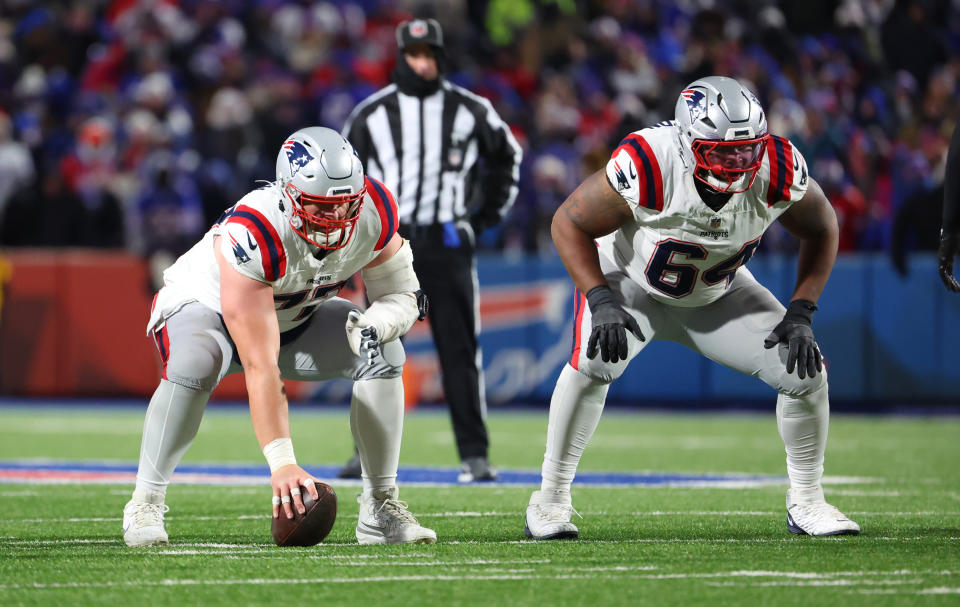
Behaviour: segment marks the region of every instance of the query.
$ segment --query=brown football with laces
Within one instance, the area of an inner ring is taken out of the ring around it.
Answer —
[[[272,519],[271,528],[274,541],[279,546],[313,546],[323,541],[331,531],[337,514],[337,497],[331,485],[314,480],[318,495],[318,499],[314,500],[306,489],[303,490],[302,497],[305,508],[304,514],[300,514],[293,508],[294,518],[289,520],[281,507],[279,517]]]

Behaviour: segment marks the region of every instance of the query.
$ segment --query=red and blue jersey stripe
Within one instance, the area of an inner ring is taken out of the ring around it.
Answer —
[[[659,164],[651,147],[644,137],[635,133],[627,136],[620,144],[614,154],[618,154],[620,150],[625,150],[630,157],[638,173],[637,177],[640,189],[643,195],[639,203],[650,209],[658,211],[662,211],[664,203],[663,180]]]
[[[373,201],[381,221],[381,233],[374,250],[382,250],[396,232],[399,226],[399,211],[394,197],[382,183],[375,179],[366,176],[367,192]]]
[[[787,139],[770,135],[767,144],[767,151],[770,169],[770,177],[767,195],[767,202],[770,207],[780,201],[790,200],[790,188],[793,183],[794,174],[793,167],[793,147]]]
[[[246,205],[237,205],[229,214],[225,223],[237,223],[247,228],[261,249],[261,260],[266,280],[272,282],[277,280],[285,275],[287,266],[285,250],[279,234],[273,225],[258,210]]]

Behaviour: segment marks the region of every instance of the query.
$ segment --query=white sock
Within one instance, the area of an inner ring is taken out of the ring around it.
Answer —
[[[819,390],[802,397],[793,397],[780,392],[777,402],[777,420],[779,433],[784,443],[787,456],[787,472],[790,480],[791,490],[797,494],[822,495],[821,483],[829,420],[828,386],[824,384]]]
[[[569,493],[581,456],[599,422],[609,385],[592,380],[566,364],[559,377],[553,393],[550,405],[546,450],[542,467],[542,490],[544,494],[555,494],[559,497]]]
[[[361,460],[363,489],[367,492],[377,489],[395,488],[401,443],[404,409],[404,395],[402,379],[397,377],[356,381],[353,386],[350,421],[351,429]]]
[[[189,388],[162,379],[149,404],[144,424],[136,484],[135,495],[155,503],[156,495],[162,500],[174,470],[196,436],[210,393]]]

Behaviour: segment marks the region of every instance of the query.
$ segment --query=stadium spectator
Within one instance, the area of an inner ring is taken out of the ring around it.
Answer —
[[[746,11],[740,0],[717,0],[707,9],[695,2],[521,2],[472,3],[456,0],[435,7],[456,30],[447,79],[487,97],[518,135],[531,159],[563,146],[579,158],[616,146],[616,134],[671,118],[671,99],[692,76],[719,69],[749,83],[772,114],[790,118],[778,131],[794,140],[818,176],[837,171],[838,191],[864,198],[865,212],[844,226],[844,249],[890,251],[896,213],[910,197],[937,186],[927,181],[943,161],[928,152],[943,148],[950,135],[943,129],[960,116],[960,20],[950,0],[915,0],[802,4],[762,0]],[[211,157],[222,158],[228,167],[217,176],[227,200],[239,198],[272,164],[272,149],[287,132],[305,123],[340,124],[354,105],[387,83],[395,58],[394,29],[415,3],[354,2],[186,3],[46,3],[24,0],[6,5],[0,20],[0,109],[10,117],[9,142],[30,153],[35,171],[27,180],[38,205],[47,203],[41,181],[77,150],[85,123],[100,116],[113,126],[117,165],[109,190],[128,214],[150,183],[140,180],[141,163],[156,149],[204,159],[182,163],[202,173]],[[501,248],[553,247],[536,209],[564,200],[557,194],[519,197],[510,226],[488,232],[477,246]],[[129,233],[103,239],[135,249],[140,245]],[[764,248],[790,250],[789,240],[765,239]],[[575,182],[592,172],[587,163],[574,163]],[[51,244],[68,244],[69,234]]]

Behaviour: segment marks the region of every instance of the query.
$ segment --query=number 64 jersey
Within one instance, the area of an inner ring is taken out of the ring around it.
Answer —
[[[760,169],[751,187],[744,192],[734,193],[723,207],[715,212],[702,201],[695,186],[693,171],[695,165],[692,152],[681,143],[675,122],[668,121],[629,134],[613,153],[606,167],[607,180],[631,207],[635,221],[598,240],[599,250],[659,302],[685,307],[703,306],[719,298],[726,290],[738,269],[752,257],[769,225],[805,194],[809,182],[805,160],[786,138],[769,136]]]

